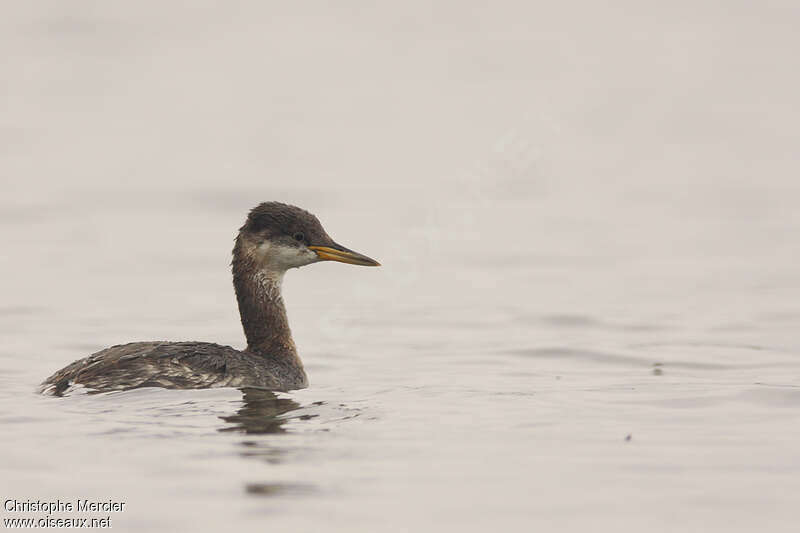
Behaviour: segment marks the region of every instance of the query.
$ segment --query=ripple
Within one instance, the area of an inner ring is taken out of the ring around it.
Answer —
[[[592,316],[583,314],[561,313],[555,314],[536,315],[532,317],[524,316],[517,320],[526,323],[540,323],[551,327],[569,329],[599,329],[611,331],[666,331],[674,328],[666,325],[643,322],[616,322],[598,319]]]
[[[245,492],[252,495],[263,497],[271,497],[289,495],[300,495],[313,493],[316,489],[311,485],[291,483],[249,483],[245,485]]]
[[[539,348],[531,348],[508,350],[510,354],[530,357],[549,358],[581,359],[599,362],[639,366],[649,364],[644,359],[632,356],[609,352],[563,347],[543,347]]]
[[[778,387],[772,386],[770,387],[761,387],[748,389],[739,393],[738,398],[748,403],[763,405],[767,405],[773,407],[800,407],[800,387]]]

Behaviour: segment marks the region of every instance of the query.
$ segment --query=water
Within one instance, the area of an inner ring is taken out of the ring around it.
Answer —
[[[735,4],[693,3],[532,6],[527,4],[405,3],[394,7],[196,3],[190,10],[175,4],[39,3],[3,7],[1,39],[4,48],[0,222],[3,243],[0,366],[0,486],[3,499],[113,499],[127,503],[111,524],[122,532],[264,527],[277,531],[468,531],[503,530],[794,531],[800,476],[799,216],[797,75],[791,51],[797,49],[798,8],[791,3]],[[243,347],[228,266],[232,240],[249,207],[268,199],[289,201],[315,212],[335,239],[384,263],[378,270],[323,263],[288,273],[284,291],[293,331],[312,383],[307,390],[277,395],[233,390],[170,391],[151,389],[56,399],[35,395],[35,385],[55,370],[106,345],[135,340],[208,340]],[[43,514],[3,512],[4,518]]]

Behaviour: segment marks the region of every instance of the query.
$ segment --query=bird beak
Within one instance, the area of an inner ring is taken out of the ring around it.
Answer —
[[[366,256],[348,249],[335,243],[331,246],[309,246],[308,248],[314,251],[321,260],[329,260],[364,266],[380,266],[380,263]]]

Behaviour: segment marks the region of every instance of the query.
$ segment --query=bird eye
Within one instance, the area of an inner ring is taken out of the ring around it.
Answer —
[[[304,234],[301,232],[296,232],[293,236],[294,239],[300,242],[304,241]]]

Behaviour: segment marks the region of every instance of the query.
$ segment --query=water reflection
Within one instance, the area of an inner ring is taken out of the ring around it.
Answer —
[[[264,497],[269,497],[289,495],[300,495],[312,492],[314,488],[309,485],[292,483],[250,483],[245,486],[245,491],[249,494]]]
[[[222,432],[236,431],[248,434],[273,434],[286,432],[284,425],[287,420],[282,415],[301,408],[300,404],[289,398],[282,398],[270,391],[258,389],[242,389],[243,395],[243,406],[233,415],[219,417],[232,425],[218,430]]]
[[[286,433],[285,424],[290,419],[283,415],[300,409],[301,405],[292,399],[280,397],[270,391],[259,389],[242,389],[243,397],[243,405],[233,415],[219,417],[230,425],[219,429],[220,432],[240,432],[250,435],[266,435]],[[314,491],[312,485],[269,480],[247,483],[244,488],[245,492],[253,496],[269,497],[304,494]],[[272,464],[282,463],[290,449],[275,445],[274,441],[255,438],[242,441],[241,446],[245,447],[241,453],[242,457],[253,458]],[[298,418],[304,419],[314,415],[305,415]]]

